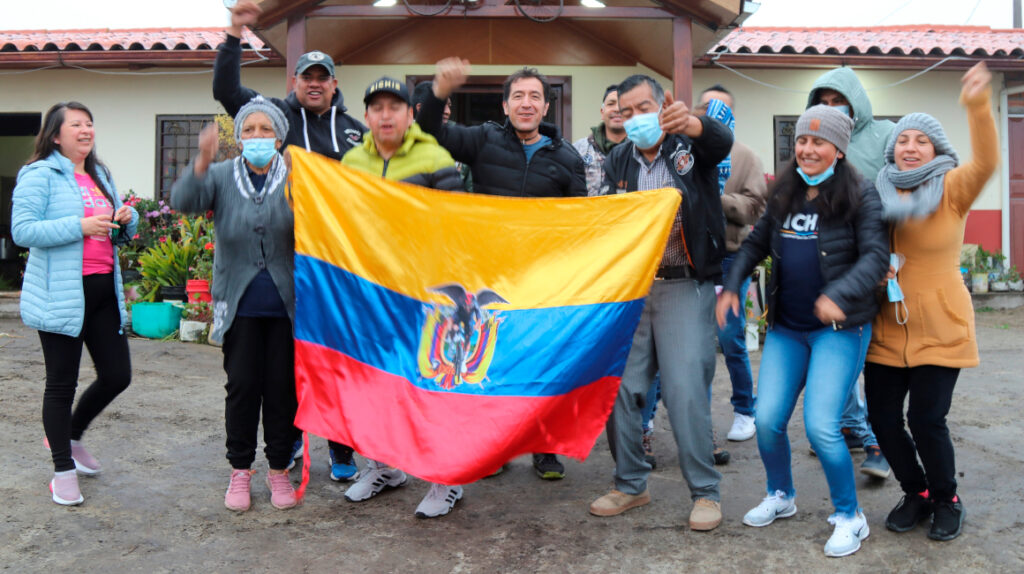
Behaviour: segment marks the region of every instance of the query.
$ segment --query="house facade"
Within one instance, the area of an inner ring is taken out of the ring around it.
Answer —
[[[808,30],[740,28],[708,35],[689,63],[687,96],[696,97],[703,88],[722,83],[735,95],[736,136],[759,154],[769,174],[790,158],[792,124],[805,107],[809,89],[820,73],[840,65],[852,65],[870,95],[876,117],[896,118],[916,110],[931,113],[943,123],[954,146],[965,156],[970,148],[965,115],[957,100],[962,72],[979,59],[985,59],[994,73],[993,105],[1002,142],[1000,171],[990,180],[968,219],[967,241],[1007,252],[1018,266],[1024,266],[1024,87],[1024,32],[957,27],[884,27],[871,29]],[[212,63],[222,29],[190,30],[119,30],[0,32],[0,207],[7,220],[0,219],[0,236],[9,235],[9,196],[15,174],[30,154],[41,116],[54,102],[75,99],[89,106],[96,116],[97,150],[114,174],[118,189],[149,197],[160,196],[195,152],[198,128],[223,109],[212,98]],[[585,62],[558,63],[521,47],[515,49],[521,59],[507,63],[480,53],[459,114],[484,105],[500,108],[500,79],[523,65],[535,65],[552,78],[558,89],[552,117],[571,140],[583,137],[600,121],[599,106],[605,88],[635,73],[649,74],[680,94],[673,77],[682,77],[677,63],[597,42],[595,28],[580,30],[585,23],[574,25],[575,40],[593,53],[595,43],[608,53],[575,57]],[[362,91],[373,80],[385,74],[415,82],[432,76],[434,56],[465,54],[430,48],[429,58],[389,54],[396,63],[373,63],[363,50],[342,46],[337,74],[350,115],[363,117]],[[287,91],[288,61],[294,58],[272,27],[244,38],[243,83],[267,95],[283,97]],[[428,30],[407,31],[415,40],[429,36]],[[324,47],[313,42],[308,49]]]

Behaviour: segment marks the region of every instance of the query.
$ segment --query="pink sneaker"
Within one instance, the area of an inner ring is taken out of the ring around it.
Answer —
[[[71,440],[71,454],[77,470],[85,475],[94,476],[100,473],[102,469],[100,462],[86,450],[83,444],[79,441]],[[48,450],[50,450],[48,439],[44,436],[44,447]]]
[[[266,479],[267,485],[271,492],[271,503],[275,508],[282,509],[287,509],[296,506],[297,500],[294,489],[289,479],[287,471],[283,473],[275,474],[268,472]]]
[[[55,473],[49,485],[53,501],[59,504],[71,506],[81,504],[84,500],[78,485],[77,475],[74,470]]]
[[[250,491],[250,482],[253,471],[245,469],[234,469],[231,474],[229,486],[225,495],[225,504],[226,508],[235,511],[243,512],[249,509],[251,504]]]

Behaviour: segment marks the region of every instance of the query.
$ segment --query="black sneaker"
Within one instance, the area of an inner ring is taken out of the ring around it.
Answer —
[[[847,447],[850,452],[864,452],[864,444],[862,438],[854,434],[850,428],[842,428],[841,431]]]
[[[932,501],[918,493],[904,495],[896,506],[889,514],[885,524],[887,529],[896,532],[906,532],[912,530],[922,521],[932,515]]]
[[[565,472],[564,467],[555,454],[547,453],[535,453],[533,456],[533,465],[537,473],[542,479],[549,480],[558,480],[565,477]]]
[[[938,502],[933,502],[934,511],[931,528],[928,534],[929,539],[943,541],[952,540],[961,534],[965,514],[965,510],[959,497],[955,495],[952,501]]]
[[[731,457],[729,452],[720,446],[718,445],[717,434],[716,430],[713,434],[713,452],[714,462],[715,466],[728,464]]]

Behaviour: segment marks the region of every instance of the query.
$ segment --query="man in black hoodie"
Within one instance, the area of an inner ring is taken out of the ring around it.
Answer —
[[[322,52],[314,51],[301,56],[296,67],[293,91],[284,99],[266,98],[283,111],[289,122],[289,130],[283,145],[295,145],[338,160],[351,148],[359,144],[367,127],[346,113],[341,92],[337,87],[334,64],[330,56]],[[214,70],[213,95],[222,105],[231,117],[258,92],[241,85],[240,77],[242,28],[256,23],[261,10],[252,0],[241,0],[231,10],[231,22],[226,31],[226,41],[219,46]]]
[[[360,144],[367,127],[347,114],[341,92],[337,87],[334,64],[329,55],[315,50],[301,56],[296,67],[294,89],[285,99],[266,98],[285,113],[289,126],[284,145],[297,145],[307,150],[338,160],[350,149]],[[242,28],[256,23],[261,10],[252,0],[241,0],[231,10],[231,23],[226,29],[226,41],[219,46],[214,70],[213,91],[215,99],[222,104],[228,114],[232,117],[259,92],[241,85],[240,77]],[[352,447],[329,441],[331,479],[337,481],[354,480],[358,474]],[[302,439],[295,444],[293,459],[301,454]]]

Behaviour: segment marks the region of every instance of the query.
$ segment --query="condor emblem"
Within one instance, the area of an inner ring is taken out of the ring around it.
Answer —
[[[509,302],[492,290],[484,287],[475,293],[468,293],[463,286],[456,284],[447,284],[433,287],[427,290],[447,296],[454,305],[433,305],[428,308],[427,317],[422,328],[417,360],[420,375],[437,383],[442,389],[449,390],[466,383],[482,386],[493,356],[501,319],[485,307],[493,304]]]

